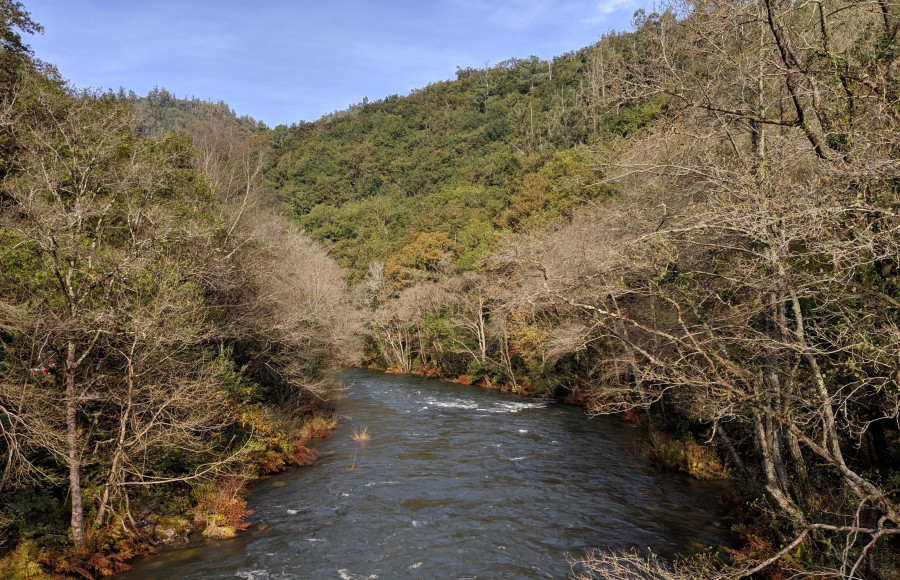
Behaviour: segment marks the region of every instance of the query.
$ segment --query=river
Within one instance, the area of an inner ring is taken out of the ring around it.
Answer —
[[[667,556],[694,546],[726,543],[726,533],[716,525],[716,503],[722,485],[659,472],[634,452],[644,431],[614,418],[588,418],[579,408],[413,377],[351,369],[340,374],[352,386],[337,408],[344,418],[329,438],[313,446],[324,453],[314,466],[292,470],[260,481],[249,494],[250,530],[231,540],[190,544],[141,561],[122,580],[233,578],[252,580],[286,579],[501,578],[565,578],[571,573],[568,560],[593,547],[648,548]],[[367,425],[371,440],[353,441],[351,432]]]

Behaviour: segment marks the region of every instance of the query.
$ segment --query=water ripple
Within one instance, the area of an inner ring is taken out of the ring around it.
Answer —
[[[138,564],[125,578],[129,580],[238,577],[249,580],[325,578],[357,579],[396,578],[562,578],[570,573],[567,556],[577,556],[592,547],[650,547],[666,556],[693,543],[715,545],[724,542],[724,532],[715,526],[715,499],[720,488],[675,475],[658,473],[633,452],[643,433],[616,420],[590,419],[576,408],[433,381],[351,370],[343,375],[356,384],[338,410],[353,420],[335,431],[325,445],[334,452],[321,457],[316,466],[290,471],[258,484],[250,494],[251,530],[235,539],[170,552]],[[372,439],[356,443],[348,436],[353,425],[368,425]]]

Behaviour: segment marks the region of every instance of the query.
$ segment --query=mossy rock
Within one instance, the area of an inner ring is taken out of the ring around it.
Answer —
[[[193,529],[192,523],[185,518],[179,517],[165,516],[159,518],[153,531],[153,538],[157,541],[164,544],[179,543],[184,543],[188,541],[189,535]]]
[[[236,531],[234,527],[228,526],[221,526],[213,524],[209,524],[203,533],[203,536],[210,539],[229,539],[236,536]]]

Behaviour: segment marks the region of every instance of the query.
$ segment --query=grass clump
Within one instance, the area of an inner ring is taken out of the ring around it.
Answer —
[[[368,426],[363,426],[354,428],[351,434],[351,439],[355,441],[367,441],[371,439],[371,436],[368,429]]]
[[[330,431],[334,429],[338,423],[335,415],[314,414],[304,419],[304,421],[298,432],[298,436],[302,439],[317,439],[326,437]]]
[[[703,445],[690,438],[676,439],[659,431],[651,430],[649,443],[645,445],[642,451],[646,457],[664,469],[684,472],[698,479],[720,479],[729,477],[727,469],[719,459],[714,449],[709,446]]]

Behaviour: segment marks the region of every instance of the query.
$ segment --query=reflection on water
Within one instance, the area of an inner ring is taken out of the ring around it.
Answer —
[[[444,383],[364,371],[347,371],[342,375],[355,385],[338,409],[347,417],[327,440],[316,443],[320,451],[331,451],[311,467],[293,470],[258,483],[250,493],[251,530],[231,540],[194,545],[144,560],[122,578],[130,580],[234,577],[254,580],[308,578],[369,579],[414,578],[565,578],[571,571],[566,557],[577,557],[590,547],[650,547],[663,556],[696,544],[716,545],[724,542],[724,532],[714,525],[718,486],[655,471],[632,452],[642,432],[616,419],[589,419],[577,408]],[[362,442],[350,439],[352,427],[367,425],[372,438]]]

